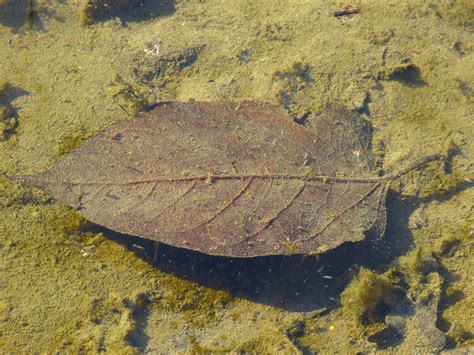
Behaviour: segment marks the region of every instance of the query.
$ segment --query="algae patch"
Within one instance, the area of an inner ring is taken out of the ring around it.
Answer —
[[[465,204],[467,196],[472,196],[472,190],[466,190],[444,204],[435,200],[417,210],[410,220],[415,240],[417,246],[405,255],[398,258],[390,269],[380,275],[362,269],[359,276],[350,284],[341,296],[344,314],[352,319],[353,329],[360,334],[361,338],[377,344],[378,350],[391,347],[401,351],[439,351],[445,347],[450,348],[468,345],[474,341],[472,323],[472,311],[469,305],[474,296],[473,283],[467,278],[458,276],[465,275],[472,266],[472,242],[473,238],[472,207]],[[386,293],[391,290],[401,290],[400,297],[394,302],[386,301]],[[457,207],[445,210],[445,215],[427,212],[446,208],[445,204]],[[429,222],[424,220],[425,216],[438,216]]]
[[[387,308],[392,308],[399,302],[401,295],[400,290],[396,288],[392,281],[385,275],[379,275],[367,269],[362,268],[359,273],[358,277],[351,282],[341,295],[341,301],[344,316],[353,323],[356,329],[362,325],[372,325],[378,323],[382,323],[386,312]]]
[[[59,157],[63,157],[69,153],[77,147],[83,142],[90,138],[93,134],[90,132],[88,132],[84,129],[80,129],[78,133],[73,135],[66,136],[60,139],[60,141],[55,148],[56,155]]]
[[[407,349],[417,349],[417,351],[438,351],[444,348],[446,339],[444,334],[436,327],[437,313],[443,281],[440,275],[434,271],[425,276],[419,274],[426,272],[426,267],[419,252],[415,252],[414,261],[411,257],[409,263],[414,270],[407,270],[392,268],[384,274],[380,275],[366,269],[361,269],[358,277],[351,282],[341,295],[344,316],[352,323],[352,331],[359,340],[365,339],[368,343],[375,343],[378,349],[385,349],[398,346],[398,350]],[[417,276],[417,280],[413,281],[409,273],[414,271]],[[422,281],[422,287],[419,286]]]
[[[110,82],[107,90],[107,94],[130,116],[134,116],[145,109],[150,104],[145,95],[145,92],[136,85],[131,84],[127,82],[119,75],[115,75],[115,79]]]

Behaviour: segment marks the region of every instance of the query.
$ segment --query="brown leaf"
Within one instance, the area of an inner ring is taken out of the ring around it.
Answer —
[[[80,146],[49,172],[17,180],[42,189],[75,208],[90,221],[116,231],[210,254],[240,257],[282,254],[315,254],[334,248],[343,243],[362,240],[367,229],[377,227],[383,230],[385,223],[385,200],[388,180],[377,176],[373,169],[373,158],[369,150],[370,126],[362,119],[337,106],[332,106],[308,128],[294,123],[282,109],[266,104],[250,102],[240,103],[194,103],[163,104],[133,119],[120,121]]]

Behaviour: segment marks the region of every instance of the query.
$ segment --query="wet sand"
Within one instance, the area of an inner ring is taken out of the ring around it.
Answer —
[[[349,4],[343,2],[301,1],[175,1],[149,2],[130,10],[123,0],[113,12],[100,7],[90,13],[85,2],[15,1],[0,1],[0,174],[16,175],[35,174],[49,169],[74,147],[115,121],[132,116],[150,104],[165,101],[262,100],[282,106],[297,120],[303,121],[321,112],[328,103],[336,101],[363,115],[374,127],[373,149],[380,157],[380,169],[389,173],[429,154],[446,154],[446,164],[432,164],[394,183],[387,202],[388,222],[385,237],[371,236],[362,243],[346,245],[321,256],[296,256],[247,259],[216,258],[163,245],[154,264],[152,243],[91,225],[70,208],[41,192],[0,177],[0,348],[4,352],[29,352],[80,351],[189,353],[196,352],[255,352],[264,353],[406,351],[425,352],[465,347],[474,343],[474,280],[472,188],[474,80],[473,28],[474,6],[470,0],[430,4],[423,1],[357,2],[362,12],[337,18],[332,15]]]

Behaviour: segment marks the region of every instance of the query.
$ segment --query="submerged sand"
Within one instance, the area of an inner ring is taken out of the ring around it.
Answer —
[[[319,257],[274,257],[243,260],[212,257],[164,246],[153,264],[153,243],[119,234],[91,225],[70,208],[40,192],[0,177],[0,349],[4,352],[104,351],[111,352],[259,352],[264,353],[404,351],[428,352],[474,345],[474,279],[472,187],[474,82],[474,4],[470,1],[356,1],[361,13],[337,18],[331,15],[349,4],[338,1],[149,1],[130,10],[126,1],[119,1],[113,11],[101,5],[91,10],[91,1],[4,1],[0,1],[0,173],[14,175],[34,174],[48,169],[78,144],[115,121],[129,117],[153,102],[172,101],[262,100],[283,106],[300,122],[321,111],[328,102],[337,101],[362,114],[374,127],[373,147],[381,159],[381,170],[393,171],[429,154],[447,154],[447,161],[407,175],[394,185],[388,200],[388,226],[384,237],[346,246]]]

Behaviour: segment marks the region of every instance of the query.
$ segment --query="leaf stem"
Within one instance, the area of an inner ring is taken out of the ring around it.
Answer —
[[[392,181],[396,180],[400,178],[410,172],[414,170],[416,170],[425,165],[431,162],[436,161],[441,161],[446,159],[446,156],[442,154],[438,154],[434,155],[431,155],[423,158],[417,161],[416,161],[393,175],[390,175],[386,177],[387,180]]]

